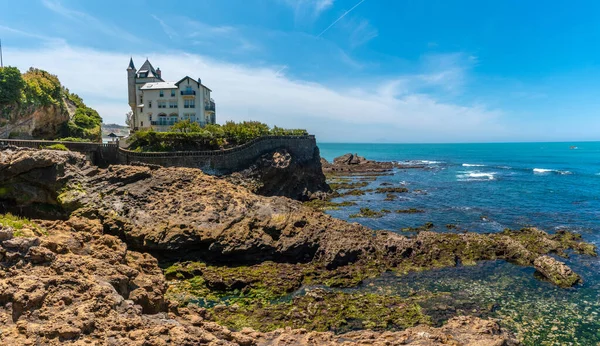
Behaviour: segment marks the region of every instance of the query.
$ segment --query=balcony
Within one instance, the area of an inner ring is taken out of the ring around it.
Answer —
[[[210,104],[205,104],[205,110],[208,111],[215,112],[215,103],[213,102],[208,103]]]
[[[172,126],[178,121],[151,121],[151,125],[154,126]]]
[[[192,90],[183,90],[185,91],[180,91],[180,94],[183,96],[196,95],[196,91]]]

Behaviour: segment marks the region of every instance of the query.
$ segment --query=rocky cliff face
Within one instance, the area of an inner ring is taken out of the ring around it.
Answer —
[[[3,126],[0,130],[0,138],[43,139],[55,139],[63,136],[66,125],[74,114],[76,106],[66,98],[63,101],[63,106],[54,105],[44,106],[29,106],[24,109],[17,107],[8,107],[2,112],[7,114],[9,120],[4,122]]]
[[[242,186],[257,194],[265,196],[282,196],[302,201],[319,198],[331,190],[326,181],[321,164],[321,160],[319,151],[317,146],[313,155],[313,159],[307,162],[300,163],[285,149],[278,150],[261,156],[255,163],[245,170],[231,175],[225,178],[234,184]]]

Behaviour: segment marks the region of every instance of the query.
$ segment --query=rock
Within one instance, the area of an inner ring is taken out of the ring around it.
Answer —
[[[3,241],[2,244],[3,247],[8,250],[21,252],[24,253],[28,251],[30,247],[36,246],[40,244],[40,239],[36,237],[31,238],[21,237],[16,237],[11,239]]]
[[[330,163],[323,159],[320,161],[323,168],[323,172],[327,174],[338,174],[379,173],[384,173],[390,171],[394,168],[394,164],[391,162],[381,162],[369,160],[356,154],[349,153],[333,159],[333,163]]]
[[[255,163],[245,170],[237,172],[225,177],[225,179],[233,183],[247,188],[251,191],[258,194],[266,196],[283,196],[297,200],[303,201],[320,196],[327,193],[331,190],[327,184],[321,165],[319,150],[316,147],[312,160],[300,163],[285,149],[281,149],[274,152],[263,155]]]
[[[8,212],[39,218],[44,217],[54,218],[66,216],[57,200],[59,193],[65,187],[67,182],[76,179],[75,175],[80,175],[87,163],[83,155],[69,151],[39,150],[24,148],[5,149],[0,151],[0,200]]]
[[[571,287],[578,283],[581,279],[579,275],[573,272],[568,266],[552,257],[545,255],[535,258],[534,265],[535,269],[554,284],[561,287]]]
[[[46,248],[39,246],[33,246],[29,248],[29,249],[25,257],[25,259],[33,263],[38,264],[52,262],[55,258],[54,253],[50,250]]]
[[[4,227],[0,229],[0,242],[14,238],[13,237],[13,233],[14,233],[12,228],[10,228]]]

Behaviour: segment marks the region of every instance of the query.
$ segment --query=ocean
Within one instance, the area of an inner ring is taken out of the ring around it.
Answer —
[[[535,226],[551,233],[563,228],[581,234],[584,240],[600,246],[600,142],[570,142],[564,143],[415,144],[345,144],[319,143],[321,156],[329,160],[346,153],[356,153],[371,160],[420,163],[426,165],[425,169],[396,169],[392,175],[380,176],[367,187],[377,187],[384,182],[405,186],[412,192],[401,194],[396,201],[386,201],[383,194],[367,194],[363,196],[349,196],[334,201],[348,200],[356,201],[357,205],[326,212],[333,216],[353,222],[359,222],[373,229],[399,231],[405,227],[416,227],[432,221],[436,231],[447,231],[445,225],[452,224],[473,232],[497,232],[507,228]],[[412,274],[402,277],[387,275],[367,282],[355,289],[405,295],[418,289],[440,293],[440,305],[431,307],[443,322],[444,316],[473,313],[500,319],[502,324],[518,333],[526,345],[597,345],[600,341],[600,259],[573,255],[565,262],[583,277],[584,283],[572,289],[560,289],[536,277],[533,268],[526,268],[500,261],[483,262],[473,267],[458,267]],[[426,212],[414,214],[391,213],[376,219],[348,217],[363,206],[376,210],[417,208]]]

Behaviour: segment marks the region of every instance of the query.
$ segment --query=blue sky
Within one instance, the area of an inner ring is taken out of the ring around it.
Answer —
[[[145,0],[121,1],[32,0],[28,1],[0,0],[0,37],[3,43],[5,65],[17,66],[23,70],[33,65],[57,74],[63,83],[101,113],[106,122],[123,123],[127,109],[126,68],[130,55],[139,67],[147,57],[162,70],[164,79],[177,80],[186,75],[201,78],[214,92],[218,121],[251,119],[287,127],[305,127],[322,141],[349,142],[447,142],[600,140],[600,44],[600,3],[596,1],[472,1],[430,0],[207,0],[170,2]]]

